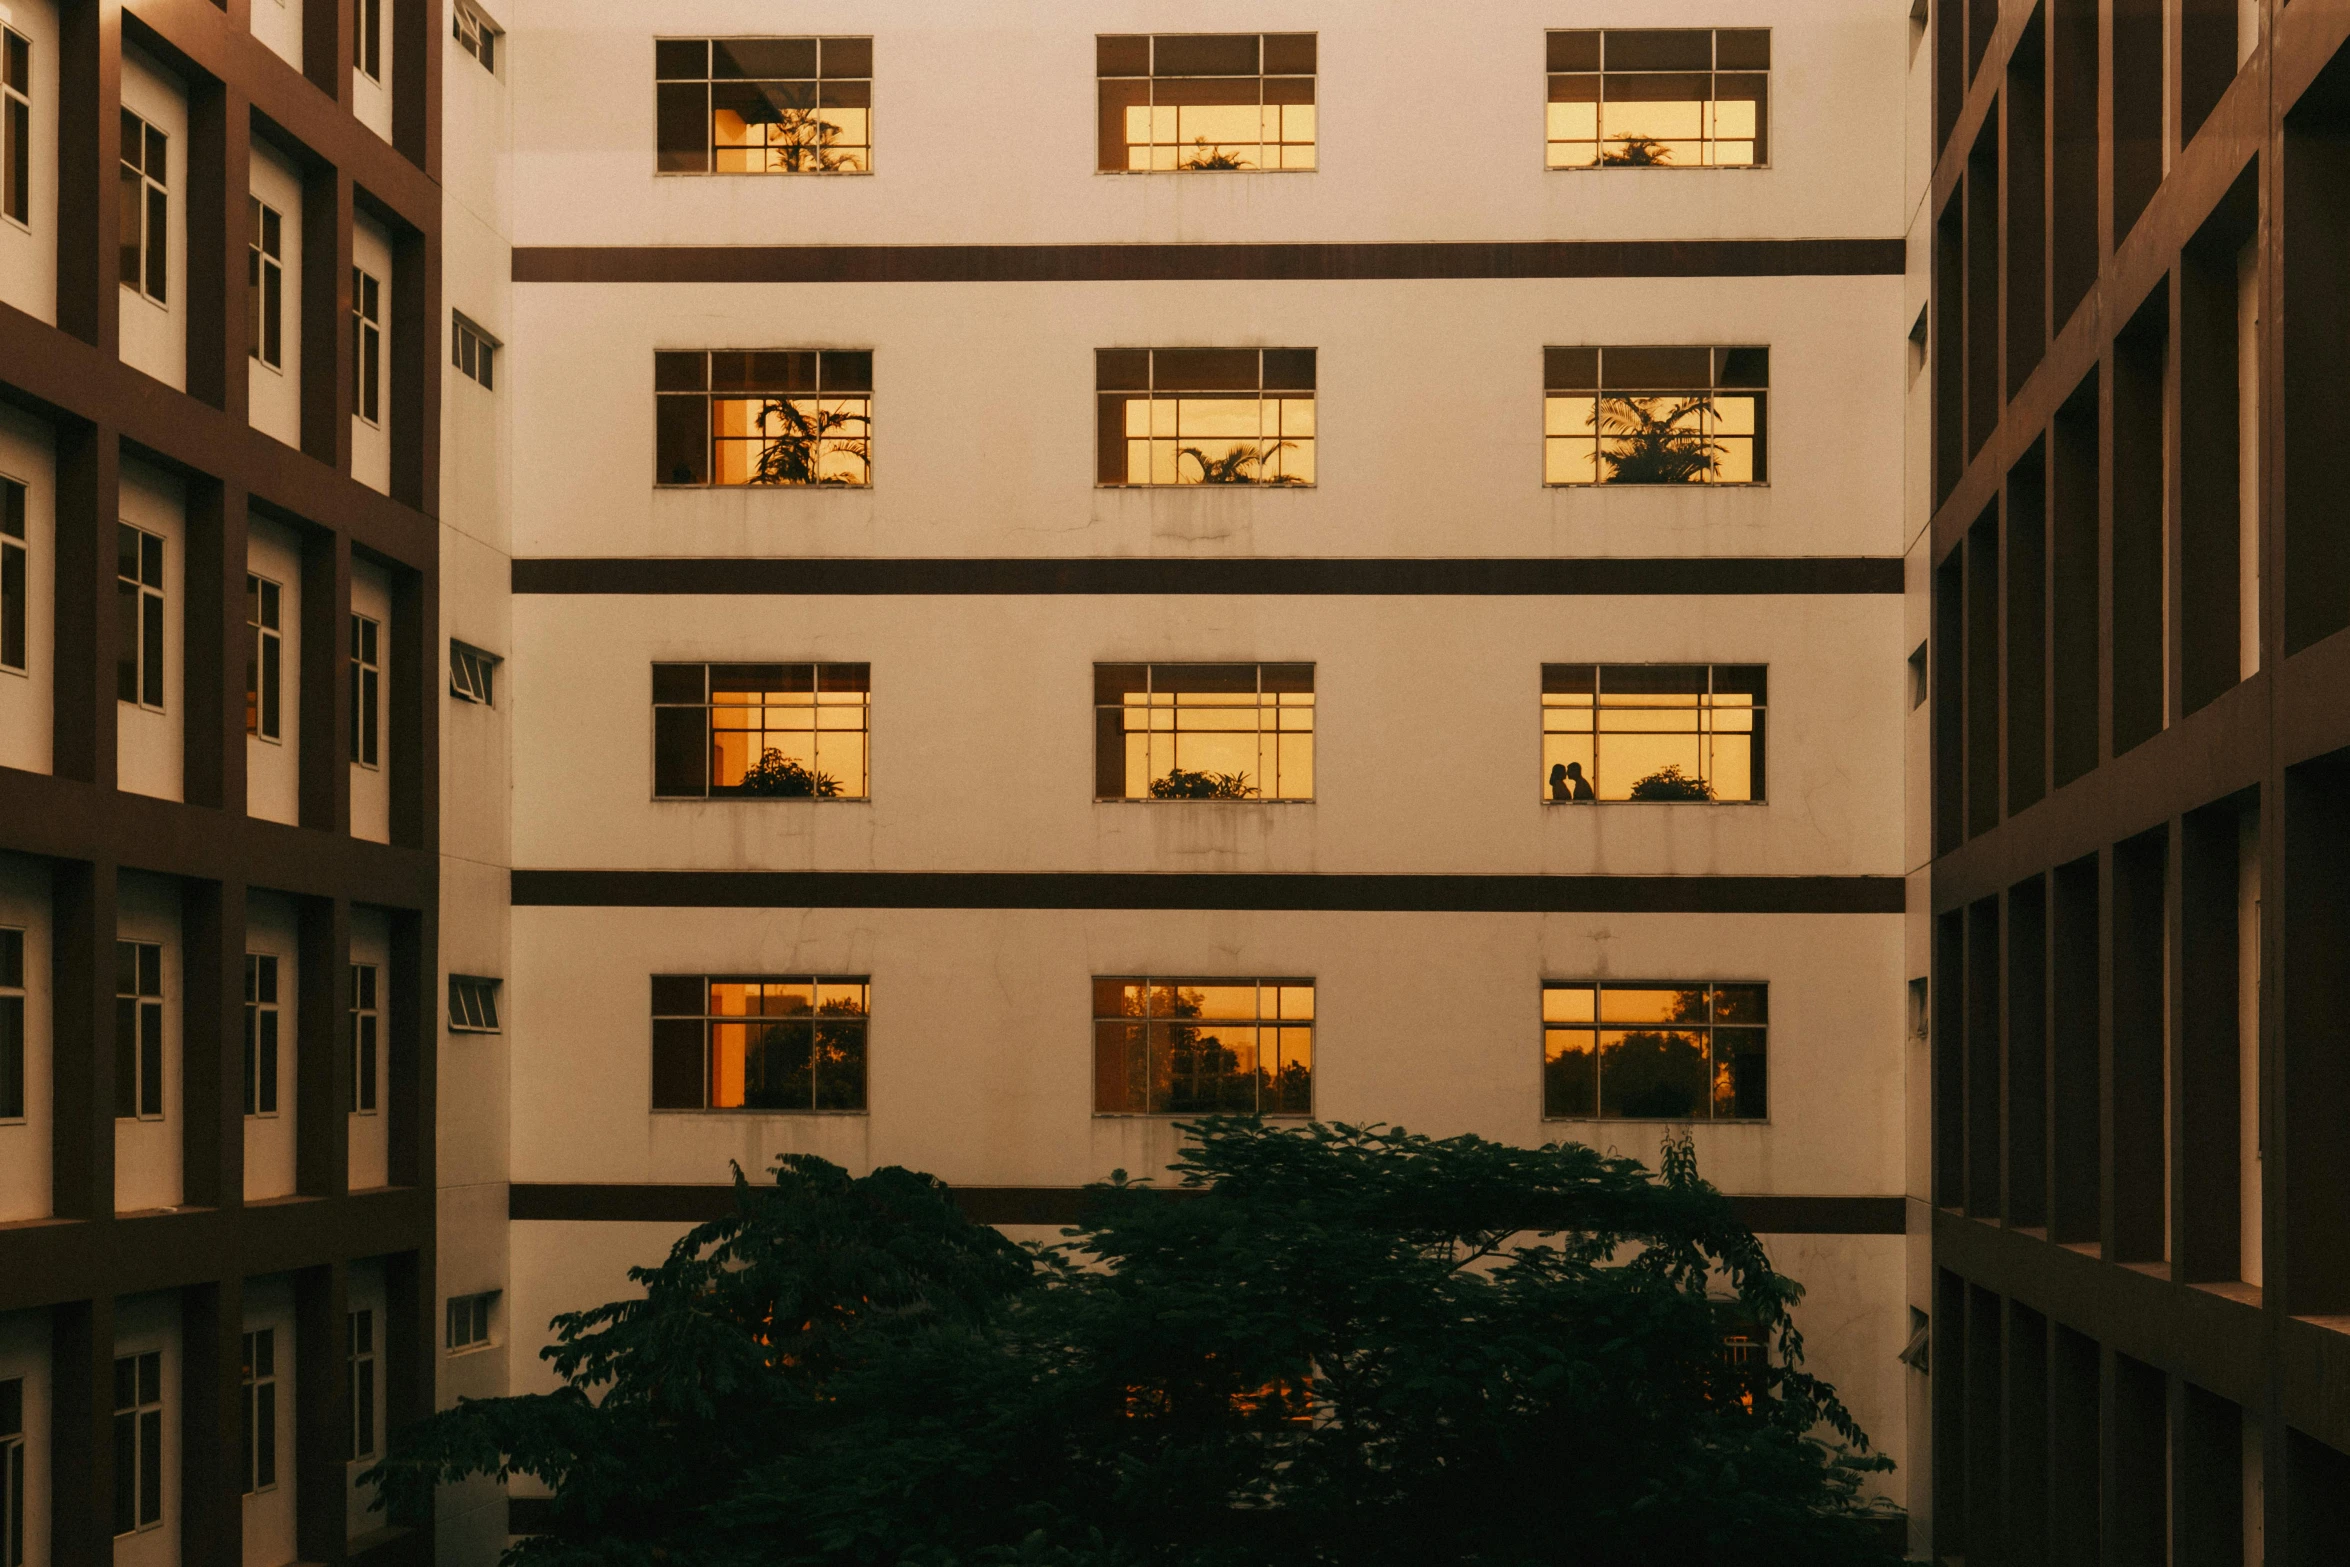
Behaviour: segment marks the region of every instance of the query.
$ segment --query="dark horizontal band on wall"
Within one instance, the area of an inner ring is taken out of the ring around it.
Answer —
[[[1558,596],[1902,594],[1905,568],[1900,557],[1751,557],[1741,558],[1426,559],[862,558],[516,558],[511,566],[512,591],[518,594],[833,595],[1239,595]]]
[[[516,1184],[509,1187],[509,1218],[513,1221],[702,1223],[733,1211],[734,1189],[731,1185],[638,1184]],[[1741,1195],[1731,1197],[1741,1221],[1760,1234],[1903,1235],[1906,1201],[1900,1196]],[[957,1206],[975,1222],[1005,1225],[1067,1225],[1077,1223],[1084,1205],[1084,1187],[969,1186],[950,1188]]]
[[[883,282],[1007,283],[1024,282],[1763,277],[1901,275],[1907,262],[1902,238],[1875,239],[1749,239],[1379,243],[800,245],[620,247],[516,247],[511,278],[523,283],[850,283]]]
[[[93,1220],[45,1220],[0,1224],[0,1312],[282,1272],[323,1262],[428,1249],[433,1235],[434,1193],[426,1188],[384,1188],[334,1197],[272,1199],[229,1208],[142,1211]]]
[[[562,870],[515,869],[511,874],[511,904],[522,907],[1037,909],[1505,913],[1899,914],[1904,910],[1905,880],[1897,876],[1582,876],[1403,874],[1257,874]]]

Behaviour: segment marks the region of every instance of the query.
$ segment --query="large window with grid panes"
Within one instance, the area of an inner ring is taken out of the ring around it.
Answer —
[[[1756,665],[1558,663],[1541,666],[1543,798],[1551,803],[1758,803],[1764,800],[1768,667]]]
[[[861,1112],[865,1110],[871,982],[864,976],[672,974],[651,977],[652,1033],[651,1103],[655,1110],[713,1110],[759,1112]]]
[[[869,37],[793,37],[663,38],[654,41],[657,171],[664,174],[858,174],[872,172],[873,39]]]
[[[1139,976],[1097,976],[1093,981],[1093,1035],[1097,1116],[1208,1114],[1303,1116],[1311,1114],[1316,989],[1311,978],[1186,978]]]
[[[1314,666],[1310,664],[1096,664],[1095,669],[1095,799],[1153,801],[1311,801],[1314,790]]]
[[[1316,79],[1318,37],[1312,33],[1104,35],[1096,39],[1098,94],[1098,170],[1105,173],[1195,173],[1215,171],[1306,172],[1317,167]]]
[[[655,354],[657,486],[861,487],[872,483],[873,353],[868,350],[777,349],[659,352]]]
[[[862,800],[868,796],[871,666],[861,663],[654,664],[654,796],[665,799],[740,798]]]
[[[1767,1118],[1768,986],[1763,983],[1556,981],[1541,986],[1544,1116],[1551,1119],[1758,1121]]]
[[[1575,346],[1544,349],[1544,482],[1552,486],[1767,483],[1767,416],[1769,349],[1759,346]]]
[[[1316,350],[1312,348],[1175,348],[1099,348],[1096,353],[1097,423],[1097,485],[1109,486],[1249,485],[1298,488],[1316,483]]]
[[[1768,106],[1770,31],[1752,28],[1557,29],[1547,34],[1546,164],[1553,169],[1650,167],[1677,168],[1757,167],[1769,163]]]

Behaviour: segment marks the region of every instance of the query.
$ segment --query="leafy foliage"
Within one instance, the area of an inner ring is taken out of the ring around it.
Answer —
[[[1628,133],[1611,138],[1616,145],[1602,150],[1601,163],[1612,166],[1664,166],[1671,163],[1672,154],[1669,146],[1644,133]]]
[[[763,436],[755,455],[755,464],[746,482],[755,485],[858,485],[866,480],[828,469],[826,458],[849,458],[857,475],[866,474],[870,458],[869,419],[862,402],[819,402],[811,398],[774,397],[761,401],[758,424]]]
[[[737,788],[742,794],[768,797],[835,798],[841,796],[842,786],[838,779],[820,770],[812,770],[796,760],[786,759],[778,749],[767,748],[757,763],[745,771]]]
[[[1174,766],[1162,777],[1151,780],[1149,787],[1152,798],[1165,799],[1249,799],[1258,797],[1259,791],[1244,772],[1190,771]]]
[[[1293,485],[1303,483],[1297,476],[1268,471],[1266,465],[1282,450],[1297,445],[1287,439],[1235,446],[1220,456],[1210,456],[1201,447],[1187,446],[1178,449],[1178,460],[1188,457],[1198,466],[1201,475],[1195,482],[1212,485],[1227,484]]]
[[[1092,1189],[1087,1223],[1034,1261],[955,1216],[940,1185],[898,1169],[857,1179],[809,1157],[785,1158],[772,1193],[737,1180],[738,1214],[687,1235],[662,1267],[633,1272],[647,1298],[556,1319],[558,1393],[463,1403],[400,1435],[377,1476],[398,1505],[467,1473],[533,1473],[557,1489],[547,1532],[515,1547],[516,1562],[561,1567],[1029,1563],[1076,1567],[1425,1567],[1429,1565],[1890,1563],[1858,1488],[1877,1460],[1831,1389],[1805,1372],[1789,1307],[1801,1296],[1696,1171],[1688,1143],[1667,1144],[1662,1175],[1574,1144],[1528,1149],[1372,1127],[1192,1123],[1173,1196],[1119,1176]]]
[[[1700,483],[1716,471],[1722,447],[1694,425],[1695,418],[1714,412],[1710,397],[1689,397],[1659,408],[1665,400],[1657,397],[1613,396],[1602,399],[1598,413],[1603,435],[1599,458],[1609,468],[1604,482],[1624,484]]]
[[[1175,166],[1182,170],[1236,170],[1254,168],[1254,164],[1231,149],[1223,147],[1211,147],[1204,136],[1194,137],[1194,151]]]
[[[1629,792],[1629,798],[1638,801],[1706,802],[1715,799],[1715,792],[1709,781],[1685,774],[1677,764],[1667,764],[1658,770],[1634,782]]]

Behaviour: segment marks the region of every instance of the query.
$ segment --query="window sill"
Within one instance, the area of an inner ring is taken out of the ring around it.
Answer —
[[[1729,1118],[1697,1119],[1689,1117],[1555,1117],[1546,1115],[1542,1118],[1545,1125],[1577,1125],[1598,1126],[1653,1125],[1692,1127],[1730,1126],[1735,1127],[1766,1127],[1772,1124],[1770,1118]]]
[[[1544,807],[1677,806],[1697,806],[1717,808],[1734,808],[1763,806],[1769,804],[1767,800],[1571,800],[1546,799],[1541,802]]]
[[[1679,173],[1702,172],[1723,173],[1767,172],[1774,166],[1764,163],[1714,165],[1700,164],[1648,164],[1614,163],[1552,165],[1545,163],[1544,173],[1563,174],[1611,173],[1633,170]]]
[[[1209,1116],[1244,1116],[1249,1112],[1217,1110],[1147,1112],[1113,1112],[1097,1110],[1091,1115],[1094,1120],[1168,1123]],[[1314,1119],[1312,1112],[1259,1113],[1252,1118],[1268,1121],[1303,1122]]]
[[[674,796],[655,795],[648,798],[652,804],[729,804],[738,803],[828,805],[871,805],[872,797],[865,796],[759,795],[755,794],[713,794],[709,795]]]
[[[818,492],[853,492],[870,491],[874,486],[869,482],[861,484],[837,483],[795,484],[751,484],[727,485],[708,483],[678,483],[655,480],[653,487],[656,491],[757,493]]]
[[[1691,491],[1757,491],[1771,488],[1771,481],[1694,481],[1671,483],[1614,483],[1610,482],[1564,483],[1544,482],[1541,488],[1550,491],[1668,492]]]
[[[1187,805],[1203,805],[1219,807],[1264,806],[1309,806],[1317,802],[1312,798],[1283,797],[1279,798],[1218,798],[1096,797],[1094,803],[1098,805],[1180,806]]]
[[[756,171],[684,170],[654,170],[657,179],[724,179],[809,178],[844,178],[871,177],[875,171],[871,168],[826,170],[822,169]]]
[[[1158,492],[1162,491],[1224,493],[1251,491],[1297,492],[1318,490],[1318,482],[1278,483],[1255,481],[1240,483],[1111,484],[1097,481],[1094,487],[1097,491],[1122,492]]]
[[[1156,176],[1203,175],[1310,175],[1322,172],[1318,166],[1311,168],[1238,168],[1098,169],[1094,172],[1100,177],[1127,178]]]
[[[716,1118],[756,1118],[760,1117],[797,1118],[831,1117],[846,1120],[860,1120],[870,1117],[870,1109],[800,1109],[741,1107],[652,1107],[648,1113],[657,1116],[686,1116]]]

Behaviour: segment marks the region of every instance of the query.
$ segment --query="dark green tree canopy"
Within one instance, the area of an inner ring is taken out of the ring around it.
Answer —
[[[1170,1192],[1119,1177],[1092,1189],[1088,1219],[1060,1249],[1034,1255],[959,1217],[942,1184],[896,1168],[855,1179],[820,1160],[787,1156],[772,1188],[737,1180],[738,1212],[686,1235],[662,1266],[632,1272],[646,1296],[557,1319],[548,1358],[566,1385],[555,1393],[462,1403],[401,1435],[376,1475],[395,1510],[414,1509],[434,1482],[478,1473],[534,1475],[555,1489],[547,1530],[515,1548],[522,1564],[1166,1564],[1170,1567],[1424,1567],[1428,1564],[1846,1564],[1895,1560],[1860,1488],[1877,1460],[1831,1389],[1805,1372],[1788,1308],[1800,1295],[1696,1171],[1687,1144],[1668,1145],[1662,1175],[1574,1144],[1531,1149],[1364,1127],[1197,1122]]]

